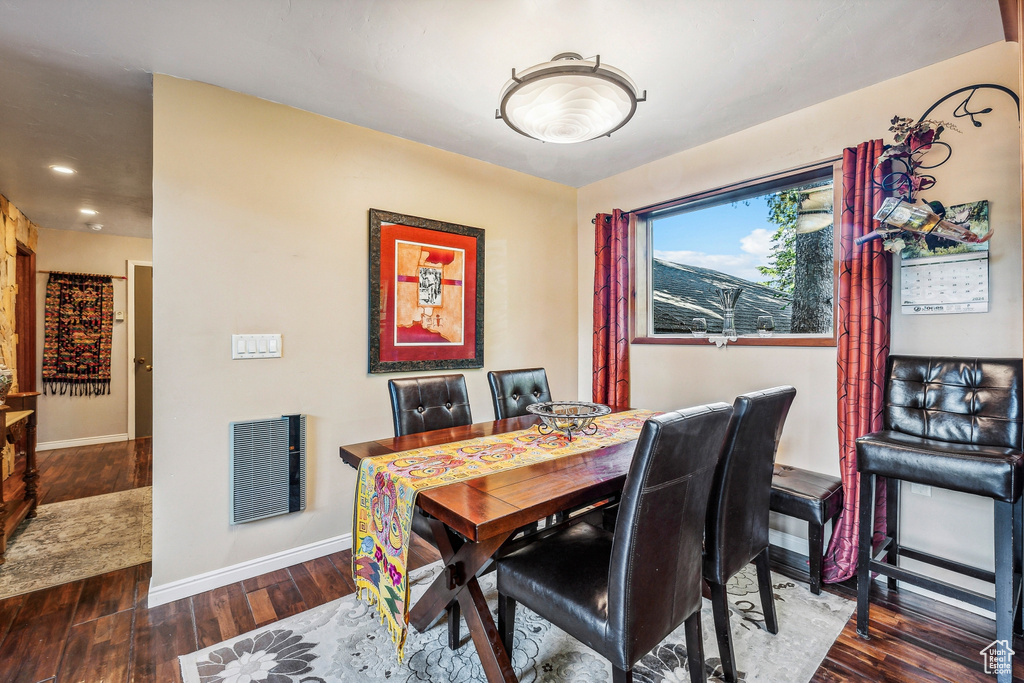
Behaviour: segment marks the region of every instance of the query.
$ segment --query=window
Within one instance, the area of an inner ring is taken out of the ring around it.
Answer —
[[[833,204],[839,163],[829,163],[690,196],[641,213],[638,222],[636,317],[636,343],[708,343],[694,334],[700,332],[700,319],[706,321],[707,335],[721,335],[725,314],[718,290],[740,289],[735,306],[735,327],[741,344],[828,345],[834,343],[835,241],[833,226]]]

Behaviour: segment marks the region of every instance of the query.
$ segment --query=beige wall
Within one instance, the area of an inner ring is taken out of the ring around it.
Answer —
[[[153,582],[155,586],[350,532],[355,472],[339,459],[338,446],[392,434],[386,375],[367,374],[367,287],[368,211],[370,207],[484,228],[486,232],[486,369],[546,365],[555,396],[573,397],[576,390],[576,190],[415,143],[207,85],[159,75],[154,78],[154,339],[162,370],[155,379]],[[237,526],[228,525],[228,422],[297,412],[308,415],[308,511]],[[231,361],[231,333],[282,333],[282,359]],[[484,369],[465,372],[475,419],[490,419],[492,413]]]
[[[836,156],[845,148],[879,136],[891,141],[887,128],[894,113],[916,118],[945,93],[974,83],[992,83],[1017,88],[1017,45],[1000,43],[806,109],[579,189],[578,205],[579,394],[585,397],[590,394],[591,322],[591,275],[593,267],[593,215],[616,208],[631,209]],[[935,172],[939,184],[923,196],[950,204],[983,199],[990,200],[990,218],[996,232],[991,244],[991,311],[986,314],[923,316],[903,316],[895,309],[892,324],[892,352],[907,353],[1021,357],[1022,349],[1020,202],[1020,166],[1017,115],[1006,94],[976,96],[973,107],[994,106],[995,113],[982,117],[983,128],[974,128],[965,118],[957,121],[962,134],[948,132],[942,137],[954,147],[953,159]],[[836,348],[713,347],[707,346],[668,346],[632,345],[632,404],[648,408],[667,409],[714,400],[730,400],[738,393],[783,383],[796,385],[798,394],[787,423],[778,456],[780,462],[838,474],[836,418]],[[933,490],[933,498],[905,495],[905,542],[947,551],[958,545],[958,554],[966,560],[992,565],[991,502]],[[931,116],[951,120],[956,101]],[[899,288],[898,266],[893,289]]]
[[[112,439],[127,438],[127,364],[128,328],[126,280],[114,279],[114,311],[126,311],[126,321],[113,323],[111,359],[111,392],[106,395],[88,397],[46,394],[39,397],[38,442],[43,446],[67,440],[108,437]],[[36,270],[43,271],[50,270],[127,276],[126,265],[127,260],[149,261],[152,257],[152,240],[64,230],[39,229]],[[44,332],[44,314],[47,274],[38,272],[36,281],[37,293],[37,387],[42,391],[42,360]]]

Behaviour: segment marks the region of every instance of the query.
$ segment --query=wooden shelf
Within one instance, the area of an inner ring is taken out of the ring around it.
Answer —
[[[13,426],[23,420],[29,417],[33,412],[32,410],[21,410],[17,411],[9,410],[6,414],[6,425],[8,428]]]

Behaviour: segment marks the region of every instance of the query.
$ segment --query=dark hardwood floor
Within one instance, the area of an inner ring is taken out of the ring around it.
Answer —
[[[347,550],[150,609],[145,605],[151,571],[147,564],[0,601],[0,681],[7,683],[167,683],[181,680],[177,657],[355,592],[351,577],[351,554]],[[415,568],[439,559],[435,549],[416,539],[409,564]]]
[[[855,617],[850,620],[812,679],[815,683],[867,681],[948,681],[957,683],[982,682],[992,683],[996,676],[983,674],[981,650],[991,643],[995,636],[995,622],[907,591],[889,592],[883,588],[875,592],[872,602],[870,625],[870,640],[861,639],[856,631]],[[1018,655],[1014,657],[1014,681],[1024,680],[1024,639],[1017,637],[1013,649]],[[838,592],[847,591],[854,600],[855,587],[843,586]]]
[[[167,683],[181,680],[176,657],[354,592],[348,550],[153,608],[145,606],[151,570],[146,564],[0,601],[0,683]],[[890,593],[882,589],[873,598],[870,641],[859,638],[852,618],[813,677],[815,683],[942,681],[954,683],[995,680],[982,673],[979,651],[994,638],[993,622],[908,592]],[[135,442],[43,452],[40,465],[44,503],[151,484],[151,451],[148,439]],[[409,566],[418,567],[439,559],[434,549],[415,537]],[[852,585],[837,585],[825,589],[852,599],[856,596]],[[1024,657],[1015,660],[1015,680],[1024,680]],[[1017,639],[1014,650],[1024,653],[1024,643]]]
[[[152,485],[152,459],[151,438],[37,452],[39,504],[46,504],[110,493]]]

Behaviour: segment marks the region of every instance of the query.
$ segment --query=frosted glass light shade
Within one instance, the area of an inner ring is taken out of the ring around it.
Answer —
[[[600,57],[584,60],[577,55],[563,55],[513,76],[503,89],[500,108],[497,114],[514,130],[528,137],[552,143],[573,143],[586,141],[612,133],[626,123],[632,116],[639,101],[635,85],[622,71],[600,64]]]

